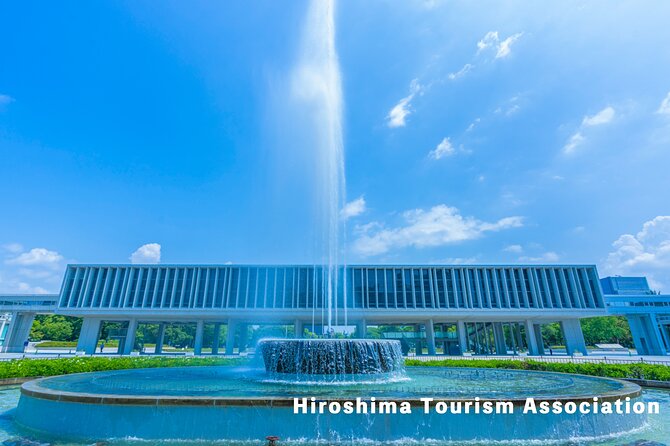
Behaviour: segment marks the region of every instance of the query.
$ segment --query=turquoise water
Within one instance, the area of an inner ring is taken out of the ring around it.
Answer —
[[[248,367],[184,367],[113,371],[60,376],[47,379],[40,383],[41,387],[58,391],[104,395],[226,397],[253,398],[278,397],[288,398],[310,396],[349,399],[373,396],[400,399],[434,396],[455,398],[477,396],[481,398],[524,398],[529,395],[537,397],[559,397],[601,395],[621,391],[624,386],[618,381],[578,375],[510,370],[424,367],[411,367],[401,374],[389,375],[360,375],[349,381],[324,382],[316,379],[314,375],[305,375],[302,381],[294,381],[294,375],[288,375],[290,380],[280,374],[267,375],[263,369]]]
[[[486,369],[409,368],[407,377],[393,376],[390,382],[374,381],[325,385],[321,382],[306,382],[290,385],[255,368],[195,367],[185,368],[118,371],[55,377],[42,381],[42,387],[58,391],[107,395],[135,395],[254,398],[258,399],[280,397],[286,398],[310,396],[351,399],[361,396],[381,396],[400,400],[428,396],[446,398],[473,397],[509,399],[531,395],[545,398],[596,395],[621,391],[624,385],[619,381],[571,375]],[[203,409],[171,406],[146,411],[148,407],[87,404],[69,404],[52,401],[27,399],[22,407],[24,418],[48,420],[44,430],[54,432],[68,424],[80,430],[90,427],[95,433],[102,432],[116,420],[115,432],[145,432],[149,436],[159,432],[174,438],[185,432],[204,433],[203,426],[214,426],[208,438],[218,438],[216,429],[225,429],[229,432],[244,432],[245,427],[239,424],[262,424],[262,428],[251,437],[261,439],[267,434],[276,434],[281,429],[298,432],[299,424],[324,423],[324,419],[297,418],[293,415],[281,415],[282,422],[274,425],[272,417],[278,414],[276,409],[261,414],[262,408]],[[649,415],[647,423],[634,431],[607,438],[586,438],[566,440],[538,440],[504,443],[509,444],[602,445],[647,445],[643,441],[670,444],[670,391],[644,390],[642,400],[660,402],[661,414]],[[13,422],[20,394],[18,387],[0,389],[0,441],[8,445],[17,445],[16,439],[21,438],[44,443],[81,445],[90,443],[66,442],[24,430]],[[408,424],[400,429],[409,433],[404,439],[380,444],[445,444],[434,440],[412,440],[444,428],[445,419],[431,419],[393,418],[393,423]],[[509,426],[509,433],[552,431],[552,424],[575,423],[574,418],[541,418],[527,419]],[[507,438],[508,432],[498,424],[486,425],[488,419],[462,415],[459,421],[500,440]],[[117,438],[104,441],[112,446],[165,444],[165,440],[157,441]],[[369,422],[371,429],[353,433],[349,438],[361,438],[361,432],[376,432],[374,423],[363,416],[359,418],[349,418],[336,429],[341,433],[352,423]],[[167,442],[177,444],[265,444],[262,440],[247,442],[179,440]],[[633,418],[600,420],[584,418],[585,422],[610,422],[621,427]],[[488,440],[481,442],[447,442],[451,445],[485,445],[499,443]],[[350,440],[339,438],[339,444],[378,444],[367,440]],[[167,421],[161,426],[147,427],[148,413],[155,420]],[[314,444],[308,441],[297,440],[290,443]],[[103,440],[115,435],[102,435]],[[170,419],[169,410],[175,411]],[[190,433],[186,438],[194,438]]]
[[[590,445],[613,446],[632,444],[641,440],[652,441],[670,445],[670,392],[660,390],[648,389],[643,392],[644,401],[656,401],[661,402],[662,409],[660,415],[649,415],[648,425],[638,431],[613,438],[594,441],[585,440],[581,441],[509,443],[510,445],[539,444],[550,444],[564,446],[575,446]],[[12,441],[23,437],[35,441],[46,441],[52,444],[80,446],[91,443],[76,443],[52,442],[23,431],[16,426],[12,419],[12,411],[17,405],[20,393],[18,387],[4,387],[0,391],[0,442]],[[109,441],[109,446],[149,446],[167,444],[163,441],[135,441],[127,439]],[[249,442],[245,443],[235,442],[186,442],[180,441],[173,444],[187,446],[191,444],[195,445],[261,445],[265,442]],[[449,443],[453,445],[488,445],[492,442],[471,443]],[[403,444],[424,444],[410,441],[400,441],[391,443],[399,446]],[[368,445],[374,444],[366,441],[359,444]],[[303,445],[307,446],[311,443],[305,442]],[[436,446],[441,443],[434,442]]]

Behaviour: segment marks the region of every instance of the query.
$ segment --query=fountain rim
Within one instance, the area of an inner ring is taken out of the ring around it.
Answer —
[[[345,342],[363,342],[386,343],[390,343],[401,342],[397,339],[381,339],[359,338],[286,338],[266,337],[258,340],[257,344],[264,342],[282,342],[293,343],[316,342],[330,343]]]
[[[230,406],[261,407],[293,407],[295,397],[275,397],[271,396],[260,398],[209,396],[139,395],[90,393],[86,392],[72,392],[47,388],[40,385],[44,381],[62,376],[58,375],[28,381],[21,386],[21,395],[33,398],[61,402],[103,405],[162,406],[199,406],[222,407]],[[533,397],[536,403],[543,402],[593,402],[593,397],[598,397],[599,402],[611,402],[628,397],[632,399],[642,395],[642,388],[638,384],[614,378],[556,372],[504,369],[483,369],[519,373],[546,374],[612,381],[623,385],[621,389],[605,392],[599,394],[534,397],[530,394],[523,397],[504,398],[478,397],[479,403],[504,401],[510,402],[515,406],[524,406],[528,397]],[[387,398],[374,396],[377,402],[386,401],[409,402],[412,407],[426,405],[419,399],[430,395],[401,398],[395,397]],[[475,396],[470,397],[458,397],[436,398],[429,404],[433,406],[439,402],[475,402]],[[316,401],[339,402],[352,401],[352,398],[317,398]],[[113,372],[152,370],[152,368],[115,370]],[[93,375],[107,372],[87,372],[67,375]],[[483,370],[480,368],[468,367],[466,368],[450,368],[461,370]],[[197,366],[195,367],[181,367],[180,369],[198,369],[212,366]],[[369,402],[370,397],[360,397]],[[437,367],[444,370],[449,367]]]

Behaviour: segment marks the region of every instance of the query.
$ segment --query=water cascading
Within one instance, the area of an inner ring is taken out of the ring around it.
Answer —
[[[329,332],[333,325],[347,324],[346,289],[340,282],[346,280],[341,253],[341,244],[344,225],[340,218],[340,210],[345,202],[344,152],[342,123],[343,103],[340,69],[335,44],[335,0],[313,0],[310,4],[302,34],[298,61],[293,72],[292,93],[301,106],[310,111],[310,122],[306,123],[314,133],[313,145],[310,149],[315,152],[316,191],[315,196],[318,216],[319,236],[319,261],[322,265],[321,291],[313,293],[315,302],[321,295],[324,301],[322,305],[325,311],[322,317],[322,325]],[[343,296],[342,303],[343,316],[339,315],[338,292],[341,288]]]
[[[396,340],[299,339],[261,339],[256,347],[260,351],[267,372],[273,374],[289,374],[298,377],[302,375],[327,375],[332,377],[354,375],[370,375],[400,373],[404,372],[404,365],[400,342]]]

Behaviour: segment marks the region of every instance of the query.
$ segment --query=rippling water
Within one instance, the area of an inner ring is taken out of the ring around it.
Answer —
[[[644,391],[643,397],[647,401],[659,401],[661,408],[661,413],[657,415],[649,415],[648,425],[641,429],[615,438],[578,440],[557,442],[553,441],[514,442],[504,443],[511,445],[520,445],[524,444],[541,445],[545,444],[573,446],[582,445],[626,445],[647,446],[663,444],[670,445],[670,392],[660,390],[648,389]],[[12,412],[16,406],[20,395],[18,387],[5,387],[0,390],[0,440],[6,445],[36,446],[40,443],[61,445],[70,444],[43,438],[21,430],[13,423]],[[142,445],[155,445],[162,444],[166,442],[153,442],[127,439],[109,441],[109,446]],[[200,441],[192,443],[200,445],[207,443],[226,445],[243,444],[261,445],[265,442],[250,442],[246,443],[234,442],[211,442]],[[457,445],[472,445],[501,444],[491,442],[475,443],[452,442],[446,444]],[[411,439],[392,443],[397,445],[406,444],[419,444]],[[347,444],[361,444],[371,445],[376,443],[363,440]],[[190,444],[189,442],[179,441],[174,444]],[[560,383],[544,383],[556,385],[560,388]],[[436,446],[444,442],[434,442]],[[460,380],[468,377],[461,375]],[[304,441],[304,445],[313,444]],[[280,446],[287,442],[279,442]],[[423,440],[421,444],[427,444]]]

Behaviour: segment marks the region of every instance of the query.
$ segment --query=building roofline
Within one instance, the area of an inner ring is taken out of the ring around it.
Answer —
[[[495,263],[461,264],[431,264],[419,263],[415,264],[411,263],[401,264],[397,263],[391,264],[373,264],[357,263],[353,264],[339,265],[341,266],[352,267],[387,268],[391,267],[400,268],[425,268],[438,267],[461,268],[502,267],[543,267],[547,268],[566,267],[578,267],[597,268],[596,264],[572,263],[558,263],[554,264],[542,263]],[[284,264],[270,263],[266,264],[248,263],[223,263],[219,264],[201,263],[166,263],[146,264],[118,263],[84,263],[80,264],[74,263],[66,265],[69,267],[278,267],[282,268],[287,267],[305,267],[324,266],[320,264],[309,263],[295,264],[288,263]]]

